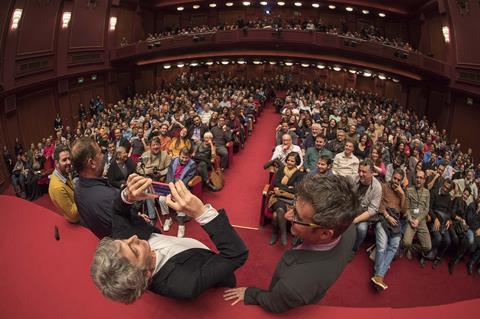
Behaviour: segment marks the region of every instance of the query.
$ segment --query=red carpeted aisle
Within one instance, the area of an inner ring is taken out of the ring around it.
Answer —
[[[3,227],[0,233],[0,247],[2,254],[2,262],[0,268],[0,318],[149,318],[161,316],[168,318],[217,318],[274,317],[253,306],[236,305],[232,307],[221,299],[223,289],[212,289],[193,302],[176,301],[148,293],[134,305],[126,306],[111,302],[101,296],[89,278],[89,266],[97,240],[88,230],[68,224],[59,216],[51,211],[53,207],[47,195],[43,197],[34,204],[11,196],[0,196],[0,220]],[[459,264],[454,275],[449,276],[444,262],[435,272],[429,267],[422,269],[415,261],[399,260],[394,262],[386,280],[391,288],[380,294],[371,289],[369,280],[373,266],[362,251],[353,260],[319,305],[304,307],[281,316],[288,317],[317,318],[321,317],[356,318],[378,317],[403,318],[411,316],[429,318],[477,318],[480,293],[480,277],[467,277],[464,263]],[[225,207],[233,224],[257,228],[261,190],[268,177],[262,166],[270,157],[275,127],[278,122],[278,117],[270,106],[264,111],[257,124],[253,135],[248,141],[245,149],[235,156],[233,166],[226,171],[226,187],[219,193],[205,193],[204,199],[218,207]],[[240,286],[254,285],[266,289],[276,264],[284,249],[278,245],[273,247],[268,246],[269,227],[257,230],[237,228],[250,250],[249,260],[237,273],[237,281]],[[209,243],[207,236],[198,225],[192,222],[187,224],[187,235]],[[53,235],[53,226],[58,224],[61,240],[56,242]],[[168,233],[174,235],[175,227]]]

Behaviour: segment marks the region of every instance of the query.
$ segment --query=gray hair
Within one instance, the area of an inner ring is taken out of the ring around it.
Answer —
[[[316,175],[312,176],[306,175],[297,186],[297,196],[313,206],[314,212],[312,219],[314,223],[326,228],[334,230],[334,239],[342,234],[352,223],[354,218],[358,215],[359,201],[350,184],[346,178],[342,176],[320,176]]]
[[[96,249],[94,257],[90,269],[91,276],[95,284],[105,297],[117,301],[127,304],[132,303],[139,298],[148,286],[148,277],[145,273],[145,270],[133,265],[124,257],[120,256],[120,245],[109,237],[105,237],[99,243]]]

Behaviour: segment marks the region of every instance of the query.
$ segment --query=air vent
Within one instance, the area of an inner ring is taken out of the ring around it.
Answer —
[[[18,63],[18,70],[17,74],[19,75],[23,75],[27,74],[40,72],[48,70],[51,68],[48,58],[35,58],[37,59],[33,59],[23,60],[19,62]]]
[[[75,53],[71,54],[71,63],[73,64],[88,63],[93,63],[102,62],[102,58],[100,52],[77,52],[79,53]]]
[[[480,70],[470,69],[458,69],[459,75],[459,80],[476,84],[480,84]]]

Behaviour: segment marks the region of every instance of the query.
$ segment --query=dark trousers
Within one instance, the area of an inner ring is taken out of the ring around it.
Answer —
[[[433,231],[431,232],[432,242],[432,250],[434,253],[435,257],[442,258],[446,251],[450,246],[452,241],[451,238],[450,233],[446,230],[442,230],[438,231]]]

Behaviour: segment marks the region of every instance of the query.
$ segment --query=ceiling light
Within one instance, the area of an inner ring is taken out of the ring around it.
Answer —
[[[277,5],[282,6],[286,5],[285,4],[285,2],[281,1],[279,1],[278,0]]]
[[[349,12],[353,12],[354,11],[353,7],[346,7],[345,10]]]
[[[317,66],[318,69],[324,69],[325,67],[325,65],[319,64]]]
[[[386,76],[382,74],[379,74],[378,77],[380,80],[385,80],[386,78]]]
[[[317,8],[319,8],[320,5],[317,3],[312,3],[312,7]]]
[[[278,63],[275,61],[270,61],[269,64],[271,65],[275,65]]]
[[[367,77],[371,77],[372,75],[373,74],[369,71],[364,71],[363,74],[363,76]]]
[[[295,2],[294,5],[298,7],[302,6],[302,3],[300,2]]]
[[[351,69],[348,71],[352,74],[356,74],[358,72],[355,70]]]
[[[393,78],[392,81],[396,83],[400,82],[399,81],[399,79],[395,78]]]
[[[195,9],[195,10],[200,8],[200,5],[193,5],[193,9]]]
[[[301,66],[305,68],[309,67],[310,65],[307,63],[302,63]]]
[[[177,11],[183,11],[184,9],[184,7],[180,6],[178,8],[177,6]]]
[[[260,5],[264,6],[268,5],[268,2],[266,1],[262,1],[261,0]]]
[[[117,21],[117,17],[113,17],[115,16],[111,17],[110,18],[109,25],[110,25],[109,29],[112,31],[114,31],[116,28]]]
[[[242,60],[238,60],[237,63],[241,65],[246,64],[246,61]]]
[[[162,67],[165,69],[170,69],[171,67],[171,65],[170,64],[166,64]]]
[[[178,63],[177,66],[178,68],[182,68],[186,65],[183,63]]]
[[[254,60],[253,63],[253,64],[258,65],[262,64],[262,62],[258,60]]]
[[[334,9],[337,7],[334,5],[329,5],[328,8],[333,10]]]
[[[242,4],[245,6],[250,6],[251,2],[247,1],[243,1]]]
[[[377,14],[379,15],[378,16],[383,18],[386,17],[386,14],[381,12]]]
[[[229,63],[229,61],[228,60],[225,60],[221,61],[221,64],[224,65],[228,65]]]
[[[233,2],[228,2],[225,4],[228,8],[229,7],[233,6]]]
[[[285,62],[285,65],[290,67],[291,66],[294,64],[291,62]]]
[[[332,68],[334,69],[333,70],[338,72],[341,71],[341,67],[337,66],[336,66]]]
[[[194,62],[190,63],[191,68],[192,67],[195,67],[199,65],[197,64],[199,63]]]
[[[212,65],[213,65],[214,62],[212,61],[207,61],[209,62],[204,63],[209,66]]]
[[[209,6],[211,8],[215,8],[216,6],[216,4],[214,3],[210,3]]]
[[[363,11],[362,9],[362,13],[366,15],[369,14],[369,10],[364,9]]]

